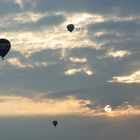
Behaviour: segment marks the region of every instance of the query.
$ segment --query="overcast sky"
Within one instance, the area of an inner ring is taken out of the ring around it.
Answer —
[[[113,0],[109,1],[103,0],[28,0],[0,0],[0,38],[5,38],[9,40],[12,46],[4,61],[1,60],[0,69],[0,139],[5,140],[86,140],[103,140],[107,139],[114,140],[140,140],[140,48],[140,0]],[[66,28],[68,24],[74,24],[75,28],[71,34]],[[52,125],[52,120],[58,120],[58,125],[56,129]]]

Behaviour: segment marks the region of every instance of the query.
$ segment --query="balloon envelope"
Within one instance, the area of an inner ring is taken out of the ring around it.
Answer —
[[[4,60],[4,58],[9,51],[11,47],[11,45],[10,41],[9,41],[6,39],[0,39],[0,55]]]
[[[55,126],[59,123],[58,122],[54,120],[53,122],[52,122],[55,127],[57,127]]]
[[[69,24],[68,26],[67,24],[67,30],[71,32],[74,30],[74,25],[73,24]]]

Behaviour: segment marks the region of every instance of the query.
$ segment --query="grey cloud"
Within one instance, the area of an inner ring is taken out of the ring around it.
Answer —
[[[44,17],[39,20],[34,24],[33,24],[31,28],[33,28],[34,31],[36,28],[41,28],[47,26],[56,26],[64,22],[65,21],[65,17],[62,15],[51,15],[53,16]]]
[[[89,38],[90,36],[91,40],[95,39],[94,40],[100,43],[103,43],[102,47],[116,46],[115,47],[115,48],[119,48],[118,47],[122,49],[124,48],[127,49],[132,48],[133,50],[133,47],[137,46],[137,49],[139,49],[138,44],[139,46],[139,39],[140,25],[138,21],[133,20],[131,21],[109,21],[98,23],[91,25],[90,24],[88,28],[89,34]],[[105,33],[99,36],[93,35],[92,36],[93,32],[95,34],[99,32],[105,32]]]
[[[38,20],[35,22],[31,21],[33,22],[25,22],[25,23],[14,21],[8,21],[8,19],[6,20],[10,23],[9,24],[4,26],[5,27],[0,27],[0,31],[4,32],[8,31],[6,32],[19,31],[40,31],[48,27],[51,27],[56,26],[64,22],[65,21],[65,17],[62,15],[48,15],[50,16],[43,17]]]
[[[24,6],[26,11],[32,9],[30,10],[37,12],[56,12],[60,11],[73,12],[88,12],[102,14],[110,14],[110,12],[115,14],[116,12],[116,11],[121,15],[139,15],[140,10],[138,5],[140,4],[139,1],[135,0],[129,0],[120,1],[122,0],[114,1],[108,1],[110,2],[99,0],[86,0],[88,1],[80,0],[76,1],[76,4],[74,0],[70,1],[68,1],[60,0],[56,2],[55,0],[46,0],[48,1],[43,0],[37,1],[38,0],[31,1],[25,0]]]
[[[79,99],[85,99],[93,101],[93,105],[91,104],[88,105],[89,108],[95,108],[99,106],[104,106],[108,104],[109,104],[114,108],[118,107],[116,106],[120,106],[124,105],[124,102],[128,102],[129,104],[136,105],[140,105],[139,91],[140,89],[138,83],[137,85],[135,84],[130,85],[124,84],[105,84],[97,87],[91,88],[87,88],[75,89],[67,91],[63,91],[54,93],[50,93],[46,95],[41,96],[41,98],[58,98],[63,98],[69,96],[74,96],[78,98]]]
[[[6,16],[8,14],[12,14],[21,12],[20,6],[16,3],[14,1],[6,0],[2,1],[4,0],[0,0],[0,17]]]
[[[61,50],[48,50],[50,49],[40,51],[33,54],[28,58],[24,58],[26,57],[18,52],[11,52],[7,57],[9,58],[15,56],[23,63],[27,64],[27,62],[32,64],[36,62],[44,62],[44,61],[48,62],[55,63],[54,65],[50,65],[46,67],[41,67],[20,69],[16,69],[16,66],[7,65],[1,68],[1,79],[4,79],[1,83],[1,87],[3,87],[3,91],[7,86],[12,89],[13,88],[19,90],[19,93],[11,91],[12,92],[8,94],[15,94],[28,95],[28,90],[44,93],[50,91],[57,94],[49,94],[50,98],[57,97],[62,97],[70,95],[74,95],[80,98],[84,98],[93,99],[97,96],[101,96],[106,97],[107,91],[105,96],[103,92],[98,94],[98,90],[94,90],[98,87],[104,90],[112,88],[111,87],[101,86],[109,80],[111,80],[113,76],[118,76],[131,73],[136,70],[140,67],[139,62],[139,55],[131,55],[128,57],[121,60],[115,60],[111,58],[106,58],[99,60],[96,58],[105,54],[106,50],[97,50],[89,48],[83,48],[79,49],[72,49],[69,54],[69,56],[82,57],[86,57],[90,66],[95,72],[95,76],[87,76],[82,74],[78,74],[74,76],[70,77],[64,76],[64,72],[67,70],[67,66],[72,67],[74,65],[66,61],[60,60],[60,56]],[[128,93],[123,94],[123,87],[127,89],[123,84],[121,88],[114,84],[112,87],[120,89],[119,93],[121,93],[126,96],[125,98],[122,98],[121,102],[129,96],[126,95],[131,94],[128,89]],[[117,94],[113,95],[113,89],[112,92],[112,97],[109,93],[110,98],[106,100],[112,104],[116,102],[114,98],[121,98],[121,94],[116,97]],[[91,88],[92,86],[92,90],[88,95],[88,91],[84,90],[83,88]],[[132,85],[131,89],[135,90],[135,85]],[[137,66],[134,66],[134,62],[137,62]],[[24,92],[20,92],[22,88]],[[82,90],[76,90],[80,88]],[[111,103],[111,97],[113,99]],[[138,88],[136,86],[136,91]],[[71,92],[66,92],[69,91]]]
[[[87,58],[88,62],[86,63],[96,74],[92,76],[88,76],[81,73],[68,77],[63,74],[69,68],[82,66],[84,64],[74,64],[66,59],[67,60],[60,60],[61,50],[59,49],[54,50],[48,49],[33,53],[30,57],[26,57],[19,52],[14,51],[10,51],[3,62],[0,65],[0,95],[13,95],[24,96],[32,98],[36,94],[47,94],[40,97],[41,98],[61,99],[71,95],[75,96],[78,99],[86,99],[91,101],[91,104],[85,105],[90,108],[95,108],[99,105],[104,106],[109,103],[114,108],[118,106],[123,105],[125,101],[130,104],[140,106],[140,96],[139,94],[140,88],[139,84],[106,83],[107,81],[112,79],[113,76],[117,76],[128,75],[140,69],[140,62],[139,64],[140,57],[139,52],[140,54],[140,28],[139,15],[140,11],[139,4],[140,6],[140,1],[136,0],[120,0],[116,1],[90,0],[65,1],[63,0],[55,1],[57,0],[24,0],[23,10],[20,9],[19,5],[9,0],[4,1],[0,0],[0,17],[5,24],[1,24],[0,31],[7,36],[13,31],[41,31],[47,28],[51,28],[63,23],[68,19],[62,14],[64,13],[58,15],[58,12],[63,12],[68,15],[72,13],[84,13],[86,12],[94,14],[99,14],[106,18],[106,21],[101,23],[90,24],[88,28],[89,32],[88,36],[93,42],[104,43],[101,48],[97,50],[92,48],[92,46],[86,46],[83,48],[72,49],[68,52],[66,57],[72,57]],[[139,132],[140,128],[139,121],[139,116],[130,118],[126,117],[113,119],[109,118],[100,118],[96,117],[92,118],[76,116],[56,116],[50,118],[46,116],[44,118],[38,116],[37,118],[33,117],[24,118],[20,117],[0,118],[1,125],[0,126],[0,139],[4,140],[29,139],[40,140],[40,138],[45,139],[55,139],[62,140],[66,139],[81,140],[90,139],[101,140],[105,139],[118,140],[139,140]],[[25,22],[27,23],[20,22],[15,19],[12,20],[12,16],[21,12],[49,14],[49,16],[44,17],[35,22]],[[55,63],[54,65],[49,65],[45,67],[25,68],[18,68],[15,66],[9,64],[6,60],[15,56],[20,61],[25,64],[29,63],[33,64],[36,62],[43,62],[43,61]],[[107,51],[113,48],[115,50],[129,50],[132,54],[119,60],[113,58],[105,57]],[[51,125],[51,121],[57,118],[60,122],[59,127],[55,129],[55,136],[54,133],[54,129]],[[98,36],[94,35],[99,31],[106,31],[106,34]],[[114,15],[116,15],[121,19],[118,21],[112,20]],[[131,21],[123,20],[128,17],[132,17]],[[123,36],[117,36],[118,32]],[[102,59],[97,59],[100,57],[104,57]]]
[[[46,67],[37,67],[34,69],[30,68],[22,69],[18,69],[17,70],[15,66],[6,66],[1,69],[1,74],[5,74],[10,78],[3,83],[8,82],[6,85],[13,86],[20,89],[23,85],[27,89],[31,89],[35,91],[35,90],[43,92],[48,91],[60,92],[60,96],[62,91],[86,87],[90,87],[89,88],[98,86],[103,84],[112,79],[113,76],[117,76],[123,74],[128,74],[133,72],[134,71],[138,70],[139,66],[140,65],[134,66],[134,62],[137,62],[139,65],[139,55],[131,55],[121,60],[117,60],[110,58],[106,58],[99,60],[96,58],[105,54],[106,50],[98,50],[87,48],[82,48],[80,49],[73,49],[70,51],[69,58],[70,56],[81,57],[86,57],[88,60],[87,65],[90,65],[91,69],[96,72],[94,76],[87,76],[82,74],[78,74],[74,76],[70,77],[68,77],[64,76],[64,72],[68,69],[67,66],[69,66],[69,68],[73,67],[73,64],[66,61],[60,60],[60,50],[43,50],[39,52],[34,53],[31,57],[27,58],[24,57],[24,56],[17,53],[11,52],[8,57],[15,56],[22,62],[26,64],[27,62],[32,64],[36,62],[45,62],[43,61],[54,63],[54,65],[50,65]],[[14,83],[11,83],[11,80],[15,78],[16,79]],[[79,66],[84,64],[79,65],[75,64],[74,63],[74,65]],[[63,91],[64,95],[66,94]],[[4,79],[7,77],[3,77]]]
[[[53,49],[44,49],[46,50],[42,50],[38,52],[32,54],[30,58],[31,59],[33,59],[35,61],[45,61],[48,60],[46,61],[56,62],[61,61],[59,59],[61,55],[61,50],[59,49],[51,50]]]
[[[125,33],[127,34],[130,33],[128,34],[132,33],[130,34],[135,33],[135,34],[140,32],[139,31],[140,24],[138,20],[126,21],[113,21],[113,20],[111,21],[107,20],[109,21],[93,24],[95,25],[91,25],[89,28],[89,31],[93,31],[91,32],[98,31],[110,31],[108,32],[113,31],[119,33]]]
[[[139,53],[140,49],[139,47],[140,43],[139,39],[140,33],[139,35],[140,30],[139,30],[140,25],[138,21],[139,20],[123,21],[116,21],[110,20],[112,21],[107,21],[91,25],[90,24],[88,29],[89,31],[89,37],[90,39],[95,41],[98,43],[102,43],[101,47],[102,51],[103,49],[105,54],[108,50],[113,49],[117,51],[118,50],[127,50],[133,53],[124,60],[127,64],[129,62],[130,66],[131,65],[131,61],[133,63],[132,61],[137,61],[139,58]],[[95,34],[99,32],[103,32],[105,33],[98,36]],[[105,58],[103,58],[107,60],[109,59]],[[128,59],[129,61],[127,61]],[[123,64],[123,61],[122,62]]]
[[[117,75],[123,74],[127,75],[128,74],[138,70],[140,68],[139,61],[140,57],[139,52],[139,50],[138,46],[132,46],[128,44],[125,45],[125,42],[124,45],[119,45],[114,46],[114,48],[117,52],[117,50],[122,50],[124,49],[129,51],[133,53],[132,54],[128,56],[121,59],[114,58],[104,57],[106,55],[107,51],[111,49],[113,45],[110,44],[110,47],[106,45],[105,47],[99,50],[91,49],[93,48],[88,48],[72,49],[69,54],[69,56],[83,57],[87,58],[88,62],[95,72],[95,77],[94,75],[93,79],[96,79],[96,83],[93,84],[95,84],[104,81],[104,82],[109,80],[107,79],[112,79],[112,76]],[[103,59],[98,59],[101,57]],[[131,41],[130,44],[132,43]]]
[[[54,63],[54,65],[49,65],[46,67],[42,67],[28,68],[30,67],[24,68],[17,68],[16,66],[7,64],[1,67],[1,79],[3,79],[3,81],[1,81],[1,85],[4,92],[6,95],[5,90],[8,85],[8,89],[15,89],[19,90],[19,94],[18,92],[14,93],[14,91],[9,92],[9,94],[13,94],[28,95],[28,90],[37,91],[35,92],[59,91],[76,88],[80,86],[80,87],[87,86],[86,82],[90,82],[90,85],[92,85],[91,81],[95,80],[83,74],[78,74],[73,77],[68,77],[64,76],[64,73],[67,69],[67,65],[69,65],[70,64],[66,61],[61,60],[60,57],[61,50],[52,50],[46,49],[48,50],[44,50],[35,53],[31,56],[27,58],[23,55],[18,52],[13,52],[15,51],[10,52],[6,58],[7,59],[11,59],[9,58],[15,57],[24,64],[33,64],[37,62],[47,62]],[[77,82],[80,80],[82,82]]]

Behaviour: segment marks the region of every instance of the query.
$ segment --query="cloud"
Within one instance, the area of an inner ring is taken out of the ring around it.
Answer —
[[[3,16],[4,17],[8,15],[8,14],[12,14],[19,13],[21,10],[19,4],[18,4],[14,1],[6,0],[4,1],[0,0],[0,16]]]
[[[108,112],[104,111],[104,107],[103,109],[99,104],[99,106],[94,108],[90,108],[91,101],[88,100],[78,99],[73,96],[69,96],[65,98],[61,99],[52,99],[48,98],[44,99],[38,98],[30,98],[18,96],[0,96],[0,116],[27,116],[46,115],[50,116],[65,115],[73,115],[92,116],[105,116],[112,117],[131,116],[140,115],[140,109],[138,106],[134,106],[130,105],[118,107],[115,109]]]
[[[122,15],[128,15],[126,14],[133,15],[138,15],[139,11],[139,7],[138,6],[139,2],[136,0],[132,1],[132,0],[127,1],[125,0],[123,2],[121,1],[116,1],[118,2],[113,1],[109,2],[104,2],[100,0],[92,0],[94,1],[88,0],[86,1],[82,0],[78,0],[75,4],[75,1],[73,0],[69,2],[66,3],[64,0],[61,0],[57,2],[53,0],[46,0],[48,1],[43,0],[37,1],[38,0],[27,1],[29,0],[24,0],[24,10],[28,11],[41,12],[41,13],[48,12],[56,12],[60,11],[73,12],[86,12],[102,14],[110,14],[110,13]],[[132,5],[133,3],[133,7]]]
[[[57,13],[49,15],[43,15],[30,13],[26,14],[26,12],[24,16],[23,16],[19,14],[18,16],[13,19],[12,20],[13,16],[6,18],[2,23],[0,29],[4,38],[8,38],[11,42],[13,51],[18,51],[23,54],[30,55],[36,52],[38,52],[47,49],[57,50],[58,49],[62,49],[83,48],[88,47],[97,48],[98,44],[89,40],[85,27],[83,32],[83,27],[79,24],[89,18],[89,20],[87,23],[92,21],[90,16],[88,15],[80,14],[79,17],[77,25],[75,25],[76,29],[72,34],[69,34],[69,33],[66,28],[67,24],[68,24],[65,18],[65,15],[61,14],[57,14]],[[78,32],[79,25],[81,26],[79,31]],[[95,21],[98,20],[98,16],[97,19],[95,17]],[[16,38],[15,39],[15,34],[17,34]],[[11,22],[6,22],[9,21]]]
[[[24,6],[23,3],[24,5],[24,0],[15,0],[15,4],[16,2],[20,7],[22,10]]]
[[[9,39],[12,45],[11,51],[6,58],[5,63],[1,64],[1,73],[0,75],[2,80],[1,84],[2,90],[1,94],[6,93],[13,94],[12,88],[15,88],[20,91],[26,91],[19,94],[27,96],[32,93],[28,92],[29,89],[38,92],[51,91],[58,94],[53,96],[64,97],[73,93],[63,91],[75,90],[73,94],[80,98],[92,99],[96,96],[98,98],[100,103],[113,104],[118,104],[123,101],[133,99],[138,105],[138,94],[139,88],[134,84],[139,84],[137,71],[139,68],[139,52],[140,50],[138,46],[140,45],[139,40],[139,11],[138,2],[134,1],[121,1],[116,1],[104,3],[103,1],[92,0],[85,1],[79,0],[75,3],[74,1],[68,2],[61,0],[59,2],[47,0],[48,1],[42,0],[39,1],[35,0],[18,0],[11,2],[7,1],[3,2],[1,1],[0,7],[6,7],[6,3],[9,8],[5,13],[6,14],[1,15],[2,19],[0,22],[1,37]],[[75,26],[75,30],[71,33],[67,32],[66,25],[72,22]],[[103,86],[108,81],[112,81],[113,87]],[[91,91],[77,91],[82,88],[91,88]],[[131,83],[132,87],[127,88],[125,84],[127,81]],[[118,76],[123,74],[121,73],[133,73],[127,76]],[[102,91],[96,89],[95,87],[102,88]],[[132,97],[131,92],[135,92]],[[117,83],[122,85],[120,88]],[[10,87],[6,90],[6,86]]]
[[[77,63],[84,63],[88,61],[87,58],[77,58],[71,57],[68,59],[72,62]]]
[[[117,58],[122,58],[127,56],[131,54],[129,51],[124,50],[120,50],[116,51],[111,50],[107,52],[107,56]]]
[[[0,116],[9,116],[24,115],[28,116],[29,115],[58,115],[75,114],[79,114],[79,113],[87,110],[87,108],[83,107],[90,101],[82,100],[78,100],[73,97],[69,97],[65,99],[59,100],[46,99],[42,100],[32,99],[24,97],[16,96],[2,96],[0,97],[0,101],[1,111]],[[40,109],[41,107],[41,111]]]
[[[36,60],[36,62],[30,59],[28,62],[21,62],[21,60],[20,60],[16,57],[12,57],[6,60],[8,63],[9,64],[17,68],[23,69],[21,68],[25,69],[26,67],[26,69],[30,68],[43,67],[47,67],[48,65],[52,65],[56,63],[52,63],[47,61],[41,61],[37,62]]]
[[[7,61],[8,63],[19,68],[31,68],[34,67],[30,64],[23,64],[19,61],[20,60],[15,57],[12,58],[9,58]]]
[[[115,76],[114,75],[113,80],[108,81],[108,82],[112,82],[125,83],[129,84],[136,83],[140,83],[140,71],[137,71],[128,76]]]
[[[74,74],[78,73],[84,73],[88,75],[89,76],[93,75],[94,73],[89,69],[85,67],[81,67],[83,68],[79,68],[75,69],[77,68],[67,70],[65,73],[66,76],[76,75]]]
[[[140,24],[138,19],[136,19],[138,20],[134,19],[129,20],[121,18],[119,21],[116,21],[115,19],[103,21],[104,22],[97,23],[93,25],[89,26],[89,30],[92,31],[100,31],[107,32],[107,31],[111,32],[126,33],[128,34],[133,33],[138,33],[139,31],[139,29],[138,28]]]
[[[111,48],[111,49],[108,50],[104,56],[98,56],[97,59],[102,59],[110,57],[111,58],[116,58],[121,59],[127,57],[133,53],[126,50],[115,50]]]
[[[109,113],[107,115],[111,117],[115,117],[126,116],[130,116],[128,115],[132,116],[135,115],[133,116],[138,115],[140,115],[140,110],[139,106],[135,106],[130,105],[122,107],[116,109],[106,113]]]
[[[65,19],[64,15],[42,15],[31,13],[26,13],[28,14],[24,13],[25,14],[21,13],[22,14],[16,14],[14,18],[13,19],[13,15],[10,16],[5,19],[4,18],[4,23],[5,22],[7,23],[1,26],[0,27],[1,32],[6,32],[4,31],[11,32],[20,32],[20,34],[24,33],[25,32],[35,32],[44,30],[51,27],[52,28],[54,27],[52,26],[57,26],[65,21]],[[3,23],[2,20],[1,23]],[[9,21],[10,19],[10,23]]]
[[[121,18],[118,20],[112,17],[109,18],[111,19],[105,19],[107,20],[98,23],[92,24],[94,23],[88,25],[88,29],[89,37],[90,39],[95,41],[97,45],[98,44],[101,44],[98,46],[100,46],[99,48],[105,49],[109,49],[113,47],[114,48],[117,50],[132,50],[136,49],[136,48],[130,47],[133,46],[138,46],[139,43],[139,42],[137,39],[137,38],[139,35],[139,27],[138,29],[139,23],[139,18],[135,19],[136,18],[128,20],[124,18]],[[137,51],[138,49],[138,47],[137,47]]]

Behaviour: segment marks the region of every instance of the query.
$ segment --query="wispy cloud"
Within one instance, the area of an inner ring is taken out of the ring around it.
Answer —
[[[50,63],[46,61],[39,62],[31,61],[33,60],[26,62],[22,62],[21,60],[16,57],[12,57],[6,60],[10,65],[11,65],[17,68],[28,68],[43,67],[48,67],[46,66],[50,65],[55,63]]]
[[[29,68],[27,67],[31,68],[34,67],[30,64],[25,64],[21,63],[19,59],[15,57],[11,58],[10,57],[7,61],[8,63],[19,68]]]

